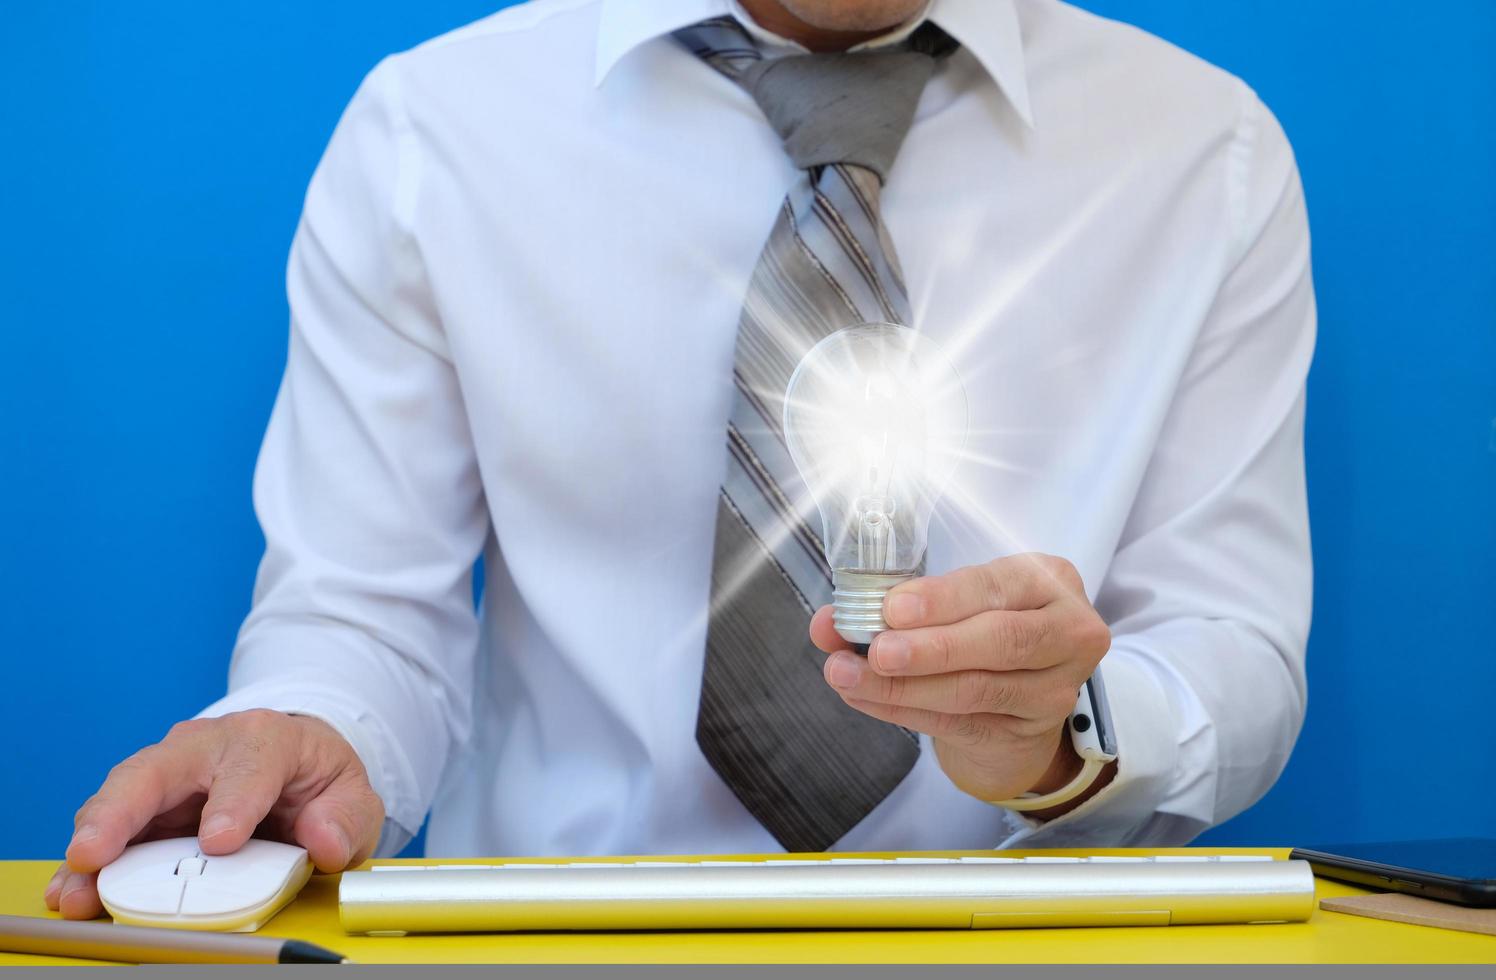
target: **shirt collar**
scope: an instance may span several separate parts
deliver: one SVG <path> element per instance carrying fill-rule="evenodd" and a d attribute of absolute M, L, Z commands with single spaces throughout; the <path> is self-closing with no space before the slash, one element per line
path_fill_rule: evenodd
<path fill-rule="evenodd" d="M 931 19 L 958 40 L 980 63 L 1027 125 L 1033 126 L 1020 28 L 1013 0 L 930 0 L 923 16 L 866 44 L 872 47 L 902 39 L 926 19 Z M 746 22 L 747 18 L 733 0 L 602 0 L 598 31 L 594 82 L 600 85 L 614 65 L 638 45 L 702 20 L 731 14 Z M 747 25 L 756 36 L 773 40 L 774 36 L 751 23 Z"/>

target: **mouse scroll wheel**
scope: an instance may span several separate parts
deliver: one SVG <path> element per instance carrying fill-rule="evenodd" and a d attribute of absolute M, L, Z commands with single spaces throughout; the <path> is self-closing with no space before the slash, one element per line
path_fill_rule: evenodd
<path fill-rule="evenodd" d="M 200 857 L 190 857 L 181 859 L 178 865 L 175 873 L 180 876 L 192 876 L 201 875 L 205 869 L 206 861 Z"/>

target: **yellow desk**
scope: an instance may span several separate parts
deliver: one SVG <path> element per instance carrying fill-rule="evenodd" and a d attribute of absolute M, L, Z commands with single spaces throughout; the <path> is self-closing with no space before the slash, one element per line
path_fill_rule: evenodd
<path fill-rule="evenodd" d="M 315 876 L 297 900 L 269 923 L 260 934 L 301 939 L 332 949 L 363 963 L 1201 963 L 1496 963 L 1496 938 L 1316 910 L 1312 920 L 1298 924 L 965 931 L 594 934 L 503 934 L 391 937 L 348 936 L 338 927 L 337 876 Z M 41 891 L 56 867 L 56 861 L 0 861 L 0 914 L 47 915 Z M 0 954 L 0 965 L 92 962 Z M 1320 879 L 1319 897 L 1362 893 L 1354 887 Z M 1265 853 L 1284 858 L 1287 849 L 1198 849 L 1205 853 Z M 1161 849 L 1147 853 L 1192 853 L 1191 849 Z M 1116 850 L 1090 853 L 1129 854 Z"/>

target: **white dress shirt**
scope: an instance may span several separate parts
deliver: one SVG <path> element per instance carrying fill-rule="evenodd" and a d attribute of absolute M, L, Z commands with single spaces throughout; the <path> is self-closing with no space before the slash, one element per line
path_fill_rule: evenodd
<path fill-rule="evenodd" d="M 268 546 L 231 666 L 230 693 L 204 715 L 260 706 L 321 716 L 350 738 L 390 814 L 382 854 L 397 848 L 431 808 L 426 850 L 435 856 L 778 851 L 705 761 L 694 737 L 735 333 L 748 279 L 794 170 L 751 98 L 669 39 L 671 29 L 732 10 L 728 0 L 534 0 L 382 61 L 359 88 L 313 177 L 289 261 L 291 350 L 255 477 L 255 501 Z M 884 216 L 905 271 L 918 326 L 952 352 L 969 390 L 972 452 L 933 527 L 927 565 L 935 573 L 1029 549 L 1070 558 L 1115 637 L 1103 664 L 1121 753 L 1116 781 L 1074 812 L 1045 825 L 964 795 L 942 774 L 930 745 L 902 784 L 836 846 L 844 850 L 1181 843 L 1256 801 L 1284 766 L 1303 717 L 1311 580 L 1302 459 L 1303 394 L 1315 323 L 1305 208 L 1292 152 L 1274 118 L 1242 82 L 1151 36 L 1050 0 L 933 0 L 925 13 L 962 43 L 929 84 L 883 196 Z M 481 553 L 487 578 L 475 616 L 472 565 Z"/>

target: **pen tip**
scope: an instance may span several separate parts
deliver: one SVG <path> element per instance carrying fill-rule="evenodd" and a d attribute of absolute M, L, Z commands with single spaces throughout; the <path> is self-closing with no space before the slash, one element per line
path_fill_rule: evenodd
<path fill-rule="evenodd" d="M 341 964 L 346 962 L 342 955 L 309 943 L 297 940 L 287 940 L 282 946 L 278 959 L 281 964 L 295 963 L 310 964 L 314 963 L 329 964 Z"/>

